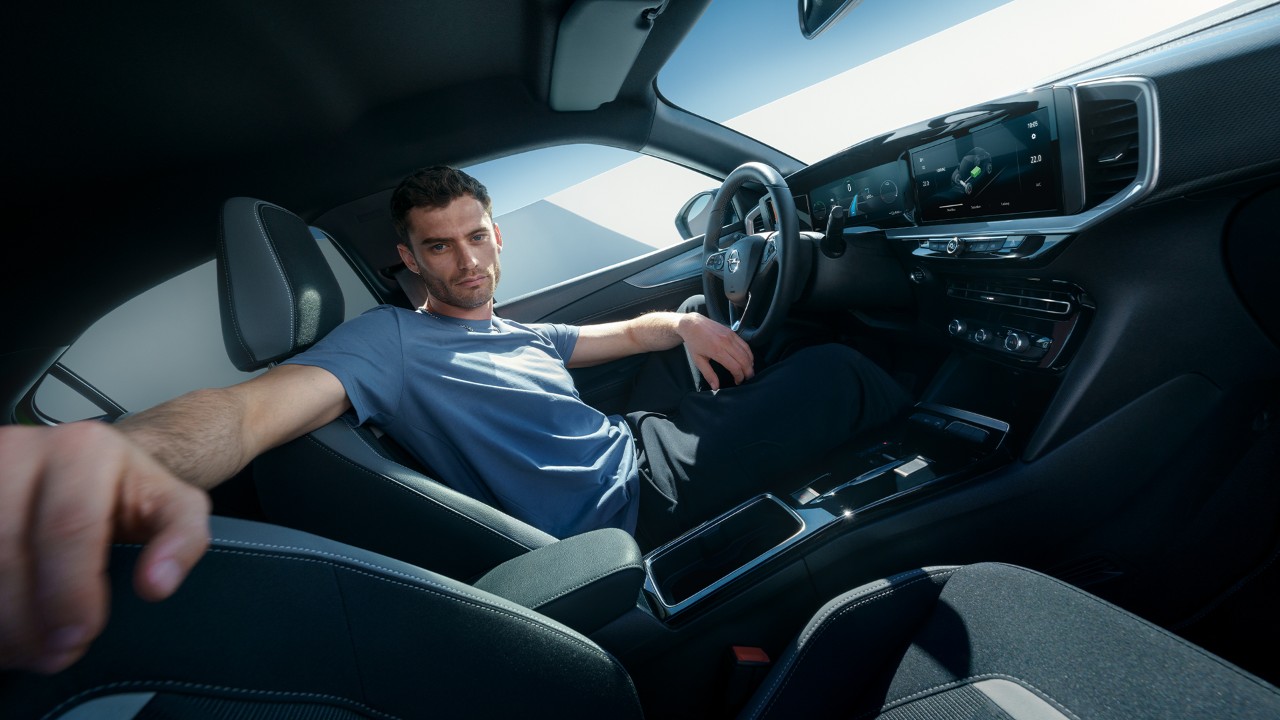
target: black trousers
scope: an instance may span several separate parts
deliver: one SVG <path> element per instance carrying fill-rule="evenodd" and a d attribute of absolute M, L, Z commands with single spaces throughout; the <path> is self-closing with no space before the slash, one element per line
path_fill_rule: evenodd
<path fill-rule="evenodd" d="M 839 343 L 806 347 L 757 372 L 754 378 L 736 387 L 730 379 L 715 393 L 695 385 L 696 372 L 681 348 L 655 355 L 641 371 L 633 397 L 643 406 L 663 409 L 631 412 L 625 417 L 638 443 L 642 478 L 637 540 L 646 552 L 761 492 L 791 492 L 810 479 L 797 473 L 860 433 L 889 421 L 906 407 L 908 399 L 903 389 L 878 366 L 851 348 Z"/>

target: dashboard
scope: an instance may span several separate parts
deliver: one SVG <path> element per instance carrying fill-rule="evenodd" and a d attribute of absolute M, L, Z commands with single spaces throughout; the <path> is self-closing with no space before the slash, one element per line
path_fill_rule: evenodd
<path fill-rule="evenodd" d="M 1154 91 L 1143 78 L 1117 78 L 1073 85 L 1045 87 L 952 113 L 864 141 L 793 174 L 787 179 L 796 203 L 802 229 L 824 232 L 834 207 L 844 209 L 846 228 L 882 229 L 890 239 L 918 241 L 922 254 L 1024 257 L 1027 250 L 1052 245 L 1055 237 L 1076 233 L 1111 212 L 1137 201 L 1153 181 L 1154 151 L 1142 141 L 1154 137 Z"/>
<path fill-rule="evenodd" d="M 1091 312 L 1087 294 L 1080 287 L 1030 274 L 1007 274 L 995 281 L 970 274 L 983 264 L 1030 267 L 1086 228 L 1139 200 L 1153 186 L 1155 169 L 1155 92 L 1148 79 L 1123 77 L 1041 88 L 939 117 L 861 142 L 787 177 L 802 229 L 828 235 L 838 227 L 845 242 L 818 246 L 827 257 L 818 264 L 806 297 L 820 307 L 890 307 L 897 296 L 878 285 L 897 268 L 877 265 L 874 253 L 862 253 L 855 263 L 839 247 L 880 238 L 909 258 L 908 279 L 934 298 L 923 304 L 921 321 L 962 344 L 1021 367 L 1058 370 L 1068 362 Z M 844 209 L 843 225 L 828 224 L 836 208 Z M 760 213 L 773 217 L 767 202 Z"/>

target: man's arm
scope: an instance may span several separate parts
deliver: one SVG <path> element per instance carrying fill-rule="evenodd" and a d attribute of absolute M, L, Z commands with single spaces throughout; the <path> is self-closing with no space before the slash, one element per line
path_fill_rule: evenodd
<path fill-rule="evenodd" d="M 585 367 L 600 364 L 639 353 L 666 350 L 684 342 L 696 366 L 713 389 L 719 390 L 719 378 L 709 362 L 713 360 L 726 368 L 738 384 L 754 375 L 752 351 L 748 345 L 733 331 L 703 315 L 694 313 L 654 312 L 627 321 L 581 326 L 578 341 L 568 362 L 569 367 Z"/>
<path fill-rule="evenodd" d="M 301 436 L 331 421 L 350 407 L 344 388 L 335 376 L 323 369 L 302 365 L 282 365 L 246 382 L 224 388 L 197 390 L 120 421 L 117 425 L 133 441 L 177 476 L 196 486 L 207 489 L 234 475 L 262 452 Z"/>
<path fill-rule="evenodd" d="M 144 599 L 159 600 L 170 596 L 208 547 L 209 497 L 192 485 L 209 488 L 234 474 L 260 452 L 324 424 L 350 406 L 339 381 L 326 371 L 302 366 L 284 366 L 233 387 L 192 392 L 111 426 L 91 420 L 54 427 L 0 427 L 0 667 L 56 672 L 78 659 L 107 622 L 106 549 L 113 540 L 145 543 L 134 576 L 135 589 Z"/>

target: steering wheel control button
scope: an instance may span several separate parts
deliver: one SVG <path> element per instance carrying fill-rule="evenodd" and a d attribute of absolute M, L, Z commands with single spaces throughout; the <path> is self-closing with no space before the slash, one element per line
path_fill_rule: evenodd
<path fill-rule="evenodd" d="M 953 421 L 944 429 L 947 433 L 969 442 L 980 444 L 986 441 L 989 436 L 988 431 L 971 424 L 960 421 Z"/>
<path fill-rule="evenodd" d="M 723 253 L 716 253 L 707 257 L 705 265 L 706 264 L 707 269 L 714 271 L 719 271 L 724 268 L 725 258 Z"/>
<path fill-rule="evenodd" d="M 953 336 L 963 336 L 967 330 L 967 326 L 965 322 L 959 319 L 952 319 L 947 327 L 948 333 Z"/>

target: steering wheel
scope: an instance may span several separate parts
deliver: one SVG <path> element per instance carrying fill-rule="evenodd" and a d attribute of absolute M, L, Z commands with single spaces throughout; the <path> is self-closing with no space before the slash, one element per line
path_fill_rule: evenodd
<path fill-rule="evenodd" d="M 784 179 L 776 169 L 763 163 L 749 162 L 738 167 L 725 179 L 713 200 L 703 244 L 703 286 L 709 317 L 732 329 L 745 341 L 754 346 L 761 346 L 781 327 L 802 286 L 807 267 L 799 236 L 797 215 L 793 197 Z M 755 234 L 734 233 L 720 241 L 725 213 L 733 196 L 748 180 L 763 184 L 778 220 L 778 230 Z M 770 217 L 763 198 L 759 207 L 764 217 Z"/>

